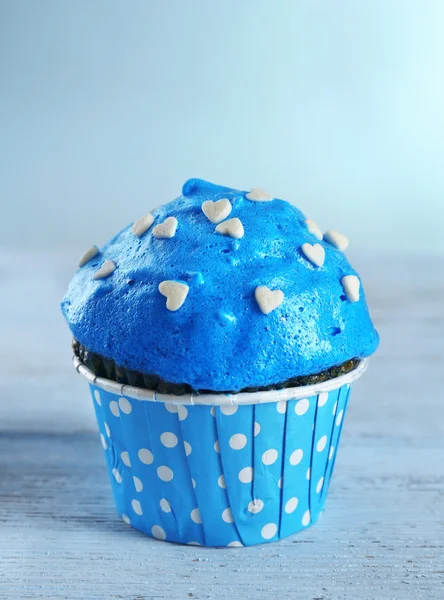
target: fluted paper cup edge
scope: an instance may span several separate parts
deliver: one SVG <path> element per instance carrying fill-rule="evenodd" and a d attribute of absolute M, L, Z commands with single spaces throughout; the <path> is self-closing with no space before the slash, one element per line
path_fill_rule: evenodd
<path fill-rule="evenodd" d="M 78 357 L 73 357 L 73 364 L 77 372 L 90 383 L 106 391 L 123 396 L 142 401 L 169 403 L 179 405 L 246 405 L 285 401 L 296 399 L 312 397 L 324 392 L 329 392 L 356 381 L 367 370 L 369 358 L 362 359 L 356 368 L 348 373 L 321 383 L 278 390 L 262 391 L 249 393 L 227 394 L 205 394 L 197 395 L 189 394 L 181 396 L 158 393 L 154 391 L 123 384 L 104 378 L 95 376 L 93 372 L 84 365 Z"/>

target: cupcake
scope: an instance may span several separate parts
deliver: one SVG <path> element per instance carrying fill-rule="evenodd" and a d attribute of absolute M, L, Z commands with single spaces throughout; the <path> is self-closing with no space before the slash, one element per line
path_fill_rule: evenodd
<path fill-rule="evenodd" d="M 61 306 L 73 336 L 74 366 L 89 382 L 117 510 L 122 520 L 150 536 L 173 542 L 211 546 L 243 546 L 277 540 L 314 524 L 323 508 L 333 469 L 351 385 L 366 370 L 367 358 L 376 350 L 379 338 L 369 315 L 361 280 L 346 258 L 347 238 L 335 230 L 324 232 L 294 206 L 259 189 L 245 192 L 194 179 L 185 182 L 181 197 L 147 214 L 112 238 L 102 249 L 94 246 L 83 255 Z"/>

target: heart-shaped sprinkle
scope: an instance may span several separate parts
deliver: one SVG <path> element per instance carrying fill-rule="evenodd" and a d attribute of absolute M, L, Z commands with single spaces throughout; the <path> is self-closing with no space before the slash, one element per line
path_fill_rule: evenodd
<path fill-rule="evenodd" d="M 315 265 L 319 267 L 323 266 L 325 259 L 325 251 L 322 245 L 317 243 L 313 245 L 305 242 L 302 246 L 302 251 L 306 257 Z"/>
<path fill-rule="evenodd" d="M 95 245 L 91 247 L 84 253 L 79 262 L 79 267 L 82 267 L 99 253 L 99 249 Z"/>
<path fill-rule="evenodd" d="M 360 282 L 357 276 L 353 275 L 348 275 L 341 278 L 341 283 L 343 287 L 348 300 L 351 302 L 355 302 L 359 301 L 360 297 Z"/>
<path fill-rule="evenodd" d="M 284 297 L 284 293 L 280 290 L 276 290 L 272 291 L 266 286 L 258 286 L 255 290 L 255 297 L 259 307 L 263 314 L 268 314 L 280 306 L 283 301 Z"/>
<path fill-rule="evenodd" d="M 262 189 L 260 188 L 252 188 L 250 192 L 246 194 L 246 198 L 253 201 L 263 202 L 266 201 L 270 201 L 274 199 L 272 196 Z"/>
<path fill-rule="evenodd" d="M 318 240 L 322 240 L 323 239 L 323 235 L 321 229 L 320 229 L 315 221 L 311 219 L 306 219 L 305 222 L 308 232 L 315 236 Z"/>
<path fill-rule="evenodd" d="M 158 287 L 160 293 L 167 298 L 166 308 L 171 311 L 177 311 L 184 303 L 189 291 L 189 286 L 183 283 L 172 280 L 165 280 L 160 283 Z"/>
<path fill-rule="evenodd" d="M 346 250 L 349 244 L 348 238 L 344 235 L 336 231 L 332 230 L 328 230 L 324 235 L 324 239 L 331 244 L 341 251 Z"/>
<path fill-rule="evenodd" d="M 221 199 L 214 202 L 210 200 L 204 202 L 201 207 L 203 212 L 208 219 L 213 223 L 218 223 L 224 220 L 231 213 L 232 207 L 231 202 L 227 199 Z"/>
<path fill-rule="evenodd" d="M 244 229 L 241 221 L 237 218 L 232 218 L 217 225 L 215 231 L 221 234 L 229 236 L 238 239 L 242 238 L 244 235 Z"/>
<path fill-rule="evenodd" d="M 174 237 L 178 224 L 178 220 L 174 217 L 168 217 L 162 224 L 156 225 L 153 229 L 153 236 L 159 239 L 164 239 L 164 238 L 168 239 Z"/>
<path fill-rule="evenodd" d="M 132 227 L 132 231 L 135 236 L 140 237 L 149 229 L 154 221 L 154 217 L 151 213 L 147 213 L 147 214 L 134 223 Z"/>
<path fill-rule="evenodd" d="M 94 274 L 93 278 L 96 280 L 105 278 L 112 274 L 116 268 L 116 264 L 111 260 L 105 260 L 105 261 L 102 265 Z"/>

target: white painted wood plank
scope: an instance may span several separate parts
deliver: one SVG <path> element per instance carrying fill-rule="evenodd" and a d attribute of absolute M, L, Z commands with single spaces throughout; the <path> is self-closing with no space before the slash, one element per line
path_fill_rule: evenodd
<path fill-rule="evenodd" d="M 57 307 L 78 256 L 25 253 L 19 254 L 0 253 L 1 284 L 0 305 L 0 598 L 133 599 L 193 598 L 342 599 L 443 599 L 444 595 L 444 424 L 442 404 L 444 397 L 444 278 L 441 258 L 354 260 L 362 275 L 382 342 L 366 376 L 355 386 L 325 515 L 319 524 L 294 537 L 278 543 L 243 549 L 201 549 L 151 541 L 116 519 L 87 388 L 70 366 L 70 337 Z"/>
<path fill-rule="evenodd" d="M 198 549 L 154 541 L 131 529 L 116 517 L 105 472 L 101 446 L 97 434 L 46 435 L 9 433 L 0 438 L 0 565 L 0 597 L 15 598 L 37 597 L 48 598 L 217 598 L 229 600 L 233 598 L 313 598 L 442 599 L 444 579 L 444 441 L 436 438 L 414 442 L 398 437 L 345 437 L 325 514 L 316 526 L 282 542 L 244 549 Z"/>

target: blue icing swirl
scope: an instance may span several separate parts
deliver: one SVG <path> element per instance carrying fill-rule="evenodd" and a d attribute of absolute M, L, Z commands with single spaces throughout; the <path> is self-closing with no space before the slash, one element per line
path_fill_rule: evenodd
<path fill-rule="evenodd" d="M 184 184 L 181 197 L 153 211 L 155 222 L 139 239 L 128 226 L 107 243 L 99 254 L 77 271 L 62 302 L 62 311 L 75 338 L 92 351 L 114 360 L 118 365 L 149 374 L 155 374 L 172 383 L 187 383 L 196 389 L 237 390 L 252 386 L 266 386 L 297 376 L 313 374 L 353 358 L 367 357 L 376 350 L 379 338 L 370 318 L 361 284 L 359 302 L 348 301 L 340 280 L 347 275 L 357 275 L 343 253 L 327 242 L 318 240 L 308 232 L 303 213 L 287 202 L 279 199 L 263 202 L 248 201 L 244 192 L 192 178 Z M 201 206 L 205 200 L 230 199 L 233 208 L 227 219 L 236 217 L 241 220 L 246 234 L 238 240 L 215 232 L 216 225 L 203 214 Z M 157 289 L 163 280 L 175 280 L 189 285 L 189 292 L 183 305 L 175 312 L 166 309 L 166 299 Z M 262 313 L 255 298 L 255 290 L 259 285 L 284 292 L 283 303 L 267 315 Z M 176 235 L 170 239 L 156 239 L 152 234 L 153 227 L 172 215 L 178 219 Z M 322 267 L 315 267 L 304 255 L 300 247 L 305 243 L 319 243 L 325 248 L 325 261 Z M 106 258 L 113 260 L 118 267 L 107 279 L 94 280 L 93 275 Z"/>

